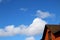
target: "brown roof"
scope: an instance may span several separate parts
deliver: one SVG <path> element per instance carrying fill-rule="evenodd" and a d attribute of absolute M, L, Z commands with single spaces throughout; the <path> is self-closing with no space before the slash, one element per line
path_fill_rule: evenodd
<path fill-rule="evenodd" d="M 50 31 L 53 33 L 57 33 L 56 32 L 60 31 L 60 25 L 46 25 L 47 28 L 51 30 Z"/>
<path fill-rule="evenodd" d="M 47 25 L 49 24 L 45 25 L 45 26 L 42 39 L 40 40 L 44 40 L 46 35 L 47 29 L 51 29 L 49 30 L 56 36 L 54 37 L 59 37 L 60 35 L 60 25 Z"/>

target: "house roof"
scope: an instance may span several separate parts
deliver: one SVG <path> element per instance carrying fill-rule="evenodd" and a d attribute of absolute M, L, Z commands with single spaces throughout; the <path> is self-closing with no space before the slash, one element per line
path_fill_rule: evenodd
<path fill-rule="evenodd" d="M 60 25 L 46 25 L 46 26 L 52 33 L 56 33 L 56 32 L 60 31 Z"/>
<path fill-rule="evenodd" d="M 47 29 L 48 29 L 56 36 L 54 37 L 59 37 L 60 35 L 60 25 L 50 25 L 49 24 L 45 25 L 45 26 L 42 39 L 40 40 L 44 40 L 46 35 Z"/>

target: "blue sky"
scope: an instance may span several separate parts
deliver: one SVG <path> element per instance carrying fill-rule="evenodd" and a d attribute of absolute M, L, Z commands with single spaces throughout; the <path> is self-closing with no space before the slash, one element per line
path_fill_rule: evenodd
<path fill-rule="evenodd" d="M 4 32 L 4 34 L 6 30 L 5 29 L 7 26 L 11 27 L 12 25 L 15 25 L 13 26 L 15 28 L 16 27 L 17 28 L 18 27 L 18 28 L 21 27 L 22 24 L 23 26 L 27 27 L 28 30 L 28 28 L 31 29 L 32 27 L 30 28 L 30 25 L 35 23 L 34 20 L 39 22 L 42 21 L 43 23 L 42 23 L 42 26 L 45 22 L 49 24 L 60 24 L 60 0 L 0 0 L 0 29 L 3 29 Z M 29 39 L 32 39 L 32 40 L 39 40 L 41 36 L 41 33 L 39 34 L 37 33 L 37 35 L 35 34 L 34 35 L 32 34 L 30 35 L 30 33 L 26 33 L 29 34 L 30 36 L 27 36 L 26 34 L 22 33 L 22 34 L 18 34 L 18 33 L 16 35 L 12 35 L 12 36 L 8 35 L 6 36 L 6 35 L 5 36 L 4 35 L 2 37 L 1 34 L 0 34 L 0 40 L 29 40 Z M 32 32 L 35 32 L 32 30 Z M 33 27 L 33 28 L 35 28 L 35 27 Z M 1 33 L 1 30 L 0 33 Z M 37 24 L 38 25 L 38 23 Z M 37 20 L 36 20 L 37 19 Z M 41 20 L 40 20 L 41 19 Z M 40 21 L 39 20 L 40 20 Z M 44 21 L 44 22 L 43 22 Z M 33 25 L 34 26 L 34 25 Z M 38 28 L 38 27 L 37 27 Z M 41 28 L 41 27 L 40 28 Z M 8 29 L 8 28 L 7 28 Z M 10 28 L 9 28 L 10 29 Z M 34 29 L 35 30 L 35 29 Z M 4 30 L 5 30 L 5 31 Z M 11 30 L 12 31 L 12 30 Z M 31 36 L 32 35 L 32 36 Z"/>

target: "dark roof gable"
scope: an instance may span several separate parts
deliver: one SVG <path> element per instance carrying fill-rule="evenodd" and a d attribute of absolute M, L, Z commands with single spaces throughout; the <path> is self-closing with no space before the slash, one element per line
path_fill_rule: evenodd
<path fill-rule="evenodd" d="M 56 37 L 60 36 L 60 25 L 45 25 L 45 26 L 42 39 L 40 40 L 44 40 L 46 35 L 47 29 L 51 29 L 50 30 Z"/>
<path fill-rule="evenodd" d="M 47 28 L 51 30 L 50 31 L 53 33 L 57 33 L 56 32 L 60 31 L 60 25 L 46 25 Z"/>

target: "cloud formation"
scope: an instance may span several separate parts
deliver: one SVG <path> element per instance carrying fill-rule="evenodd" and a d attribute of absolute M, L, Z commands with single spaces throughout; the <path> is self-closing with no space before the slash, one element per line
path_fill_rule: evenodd
<path fill-rule="evenodd" d="M 45 25 L 46 24 L 47 24 L 45 21 L 39 18 L 37 18 L 33 20 L 32 24 L 30 24 L 27 30 L 28 33 L 26 34 L 31 35 L 36 35 L 42 33 L 44 29 Z"/>
<path fill-rule="evenodd" d="M 29 9 L 25 8 L 20 8 L 21 11 L 27 11 Z"/>
<path fill-rule="evenodd" d="M 21 25 L 17 27 L 16 27 L 13 25 L 9 25 L 4 28 L 5 29 L 0 29 L 0 36 L 12 36 L 18 34 L 23 34 L 29 36 L 39 35 L 39 34 L 43 33 L 43 32 L 45 25 L 46 24 L 47 24 L 45 21 L 39 18 L 35 18 L 31 24 L 30 24 L 27 28 L 26 25 Z"/>
<path fill-rule="evenodd" d="M 35 38 L 33 37 L 29 37 L 24 40 L 35 40 Z"/>
<path fill-rule="evenodd" d="M 36 16 L 40 18 L 43 18 L 52 17 L 56 15 L 48 12 L 46 12 L 39 10 L 37 10 Z"/>

